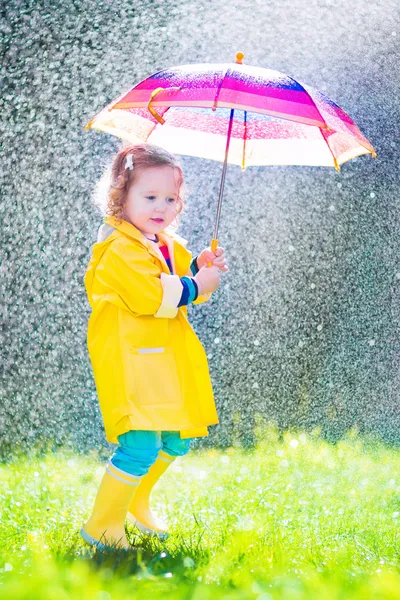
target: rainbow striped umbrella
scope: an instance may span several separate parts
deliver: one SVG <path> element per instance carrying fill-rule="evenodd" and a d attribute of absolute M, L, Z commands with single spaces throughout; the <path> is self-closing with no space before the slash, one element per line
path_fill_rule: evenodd
<path fill-rule="evenodd" d="M 112 101 L 85 126 L 106 132 L 133 143 L 154 143 L 174 153 L 199 157 L 224 162 L 223 167 L 214 234 L 211 247 L 217 248 L 218 228 L 227 163 L 241 165 L 243 172 L 247 166 L 278 165 L 309 165 L 334 167 L 339 171 L 341 164 L 363 154 L 376 155 L 374 149 L 345 111 L 320 92 L 280 72 L 243 64 L 244 55 L 238 52 L 234 64 L 191 64 L 168 68 L 152 75 Z"/>

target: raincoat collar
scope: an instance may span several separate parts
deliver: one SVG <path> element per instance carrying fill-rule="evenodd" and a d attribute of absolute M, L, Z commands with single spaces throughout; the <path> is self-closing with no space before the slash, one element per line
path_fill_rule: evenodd
<path fill-rule="evenodd" d="M 123 220 L 119 220 L 113 216 L 105 217 L 104 222 L 114 228 L 128 236 L 140 241 L 144 242 L 146 244 L 148 240 L 145 235 L 132 224 L 127 221 Z"/>
<path fill-rule="evenodd" d="M 104 223 L 116 229 L 126 235 L 141 242 L 148 250 L 151 254 L 159 259 L 163 265 L 165 272 L 169 273 L 169 268 L 164 257 L 161 252 L 156 243 L 150 240 L 139 230 L 132 224 L 124 220 L 118 220 L 116 217 L 110 216 L 104 218 Z M 183 238 L 174 232 L 163 229 L 158 235 L 159 239 L 167 245 L 171 260 L 173 273 L 176 273 L 175 252 L 174 244 L 177 243 L 185 248 L 187 244 L 187 240 Z"/>

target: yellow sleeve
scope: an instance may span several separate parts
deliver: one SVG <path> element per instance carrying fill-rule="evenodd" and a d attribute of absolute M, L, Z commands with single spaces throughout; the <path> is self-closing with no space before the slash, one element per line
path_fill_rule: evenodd
<path fill-rule="evenodd" d="M 114 293 L 128 310 L 139 315 L 153 315 L 160 318 L 174 318 L 177 314 L 183 287 L 178 276 L 165 274 L 153 261 L 146 249 L 125 238 L 120 237 L 112 241 L 102 257 L 96 269 L 96 278 L 103 289 L 104 293 L 111 293 L 110 302 Z"/>

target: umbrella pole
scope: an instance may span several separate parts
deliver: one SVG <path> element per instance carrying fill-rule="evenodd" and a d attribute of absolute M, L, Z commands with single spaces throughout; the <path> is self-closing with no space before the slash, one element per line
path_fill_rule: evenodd
<path fill-rule="evenodd" d="M 220 186 L 216 218 L 213 238 L 211 242 L 211 249 L 214 253 L 218 246 L 218 232 L 222 201 L 225 181 L 229 149 L 232 129 L 234 113 L 234 109 L 231 109 L 228 131 L 224 162 L 223 167 Z M 209 267 L 213 263 L 208 263 Z"/>

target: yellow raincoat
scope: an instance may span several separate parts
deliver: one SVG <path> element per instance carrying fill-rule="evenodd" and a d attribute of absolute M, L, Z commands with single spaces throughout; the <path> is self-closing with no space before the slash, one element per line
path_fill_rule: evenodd
<path fill-rule="evenodd" d="M 192 255 L 185 247 L 186 240 L 174 233 L 163 231 L 158 237 L 168 245 L 173 269 L 172 275 L 159 249 L 129 222 L 107 217 L 99 233 L 101 241 L 95 243 L 84 281 L 92 312 L 89 318 L 87 340 L 107 441 L 118 444 L 117 436 L 130 430 L 178 430 L 182 438 L 208 436 L 207 426 L 218 422 L 205 351 L 188 320 L 186 306 L 177 307 L 182 291 L 180 277 L 193 274 L 189 271 Z M 198 296 L 194 303 L 198 304 L 209 299 L 208 295 Z"/>

